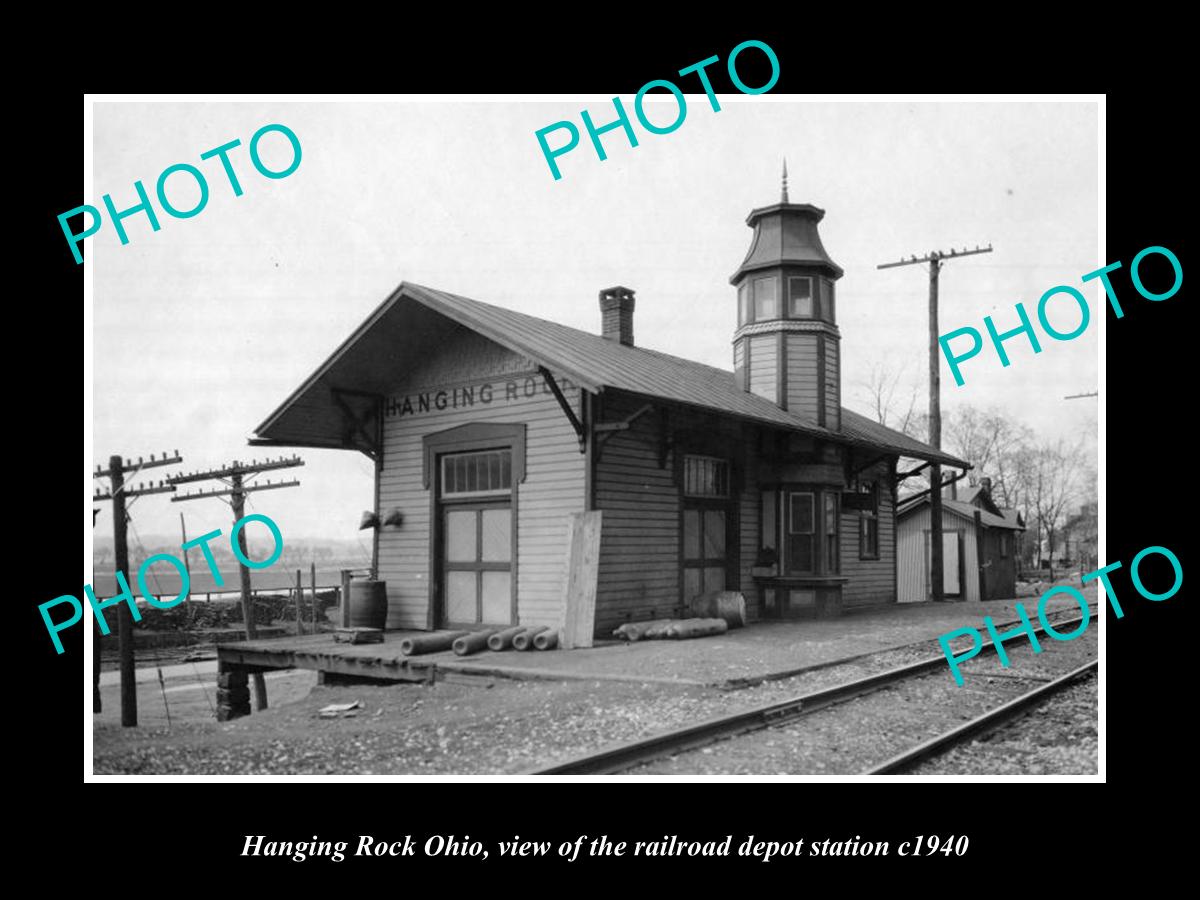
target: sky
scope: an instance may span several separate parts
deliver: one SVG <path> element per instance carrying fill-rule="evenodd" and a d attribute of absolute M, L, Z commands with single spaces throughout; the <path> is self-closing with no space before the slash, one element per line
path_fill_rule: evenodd
<path fill-rule="evenodd" d="M 843 406 L 871 414 L 865 383 L 874 365 L 902 375 L 901 398 L 914 388 L 924 411 L 928 360 L 928 276 L 921 265 L 878 271 L 876 265 L 936 249 L 992 244 L 994 253 L 947 262 L 940 281 L 940 331 L 982 326 L 986 314 L 1003 330 L 1016 326 L 1018 300 L 1035 319 L 1038 298 L 1056 284 L 1077 287 L 1092 304 L 1092 325 L 1069 343 L 1046 338 L 1036 356 L 1023 337 L 1006 343 L 1012 365 L 1003 369 L 990 348 L 963 366 L 966 384 L 957 388 L 942 361 L 943 417 L 963 404 L 1002 409 L 1046 439 L 1084 440 L 1095 454 L 1096 403 L 1062 396 L 1096 390 L 1100 288 L 1080 277 L 1104 264 L 1099 244 L 1097 108 L 1093 102 L 803 102 L 794 96 L 722 96 L 716 113 L 703 95 L 689 95 L 685 121 L 673 134 L 651 135 L 633 121 L 640 145 L 631 147 L 620 129 L 603 136 L 609 159 L 599 161 L 580 122 L 585 107 L 598 125 L 614 117 L 610 97 L 468 103 L 452 98 L 396 102 L 104 102 L 94 105 L 92 206 L 108 192 L 119 210 L 136 204 L 136 179 L 151 193 L 162 170 L 186 162 L 203 171 L 211 192 L 206 208 L 190 219 L 171 218 L 155 203 L 162 229 L 154 233 L 142 213 L 124 220 L 130 242 L 122 247 L 110 220 L 84 246 L 93 281 L 93 374 L 89 471 L 116 452 L 128 457 L 179 449 L 184 465 L 147 474 L 157 477 L 268 455 L 245 440 L 403 280 L 424 284 L 595 332 L 599 330 L 598 290 L 620 283 L 636 290 L 635 340 L 642 345 L 730 370 L 737 298 L 729 280 L 750 247 L 749 211 L 779 200 L 781 159 L 787 157 L 790 201 L 811 203 L 827 211 L 819 229 L 827 251 L 842 268 L 837 307 L 843 358 Z M 358 452 L 301 449 L 300 487 L 250 495 L 248 511 L 270 515 L 285 537 L 352 539 L 373 495 L 372 464 Z M 173 504 L 165 494 L 140 498 L 132 512 L 138 535 L 177 535 L 182 509 L 191 536 L 230 524 L 230 510 L 216 499 Z M 247 155 L 251 135 L 271 122 L 286 125 L 299 137 L 303 158 L 293 174 L 273 181 L 258 174 Z M 534 137 L 536 130 L 569 119 L 583 132 L 580 146 L 557 160 L 564 177 L 554 180 Z M 243 143 L 229 154 L 244 192 L 235 198 L 218 160 L 200 161 L 201 153 L 236 139 Z M 286 139 L 273 132 L 260 145 L 265 165 L 282 170 L 292 158 Z M 199 191 L 184 173 L 167 182 L 168 198 L 181 210 L 195 205 Z M 1063 332 L 1078 324 L 1078 311 L 1059 299 L 1049 318 Z M 669 123 L 677 110 L 672 100 L 645 105 L 652 122 Z M 103 515 L 96 534 L 112 532 Z"/>

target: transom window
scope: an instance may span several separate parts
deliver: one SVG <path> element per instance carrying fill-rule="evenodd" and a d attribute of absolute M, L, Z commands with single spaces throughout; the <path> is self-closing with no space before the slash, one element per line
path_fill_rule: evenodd
<path fill-rule="evenodd" d="M 706 456 L 688 455 L 684 457 L 684 496 L 724 498 L 729 497 L 729 463 L 725 460 Z"/>
<path fill-rule="evenodd" d="M 464 498 L 508 495 L 511 491 L 512 481 L 512 452 L 510 448 L 442 455 L 441 460 L 441 493 L 444 498 Z"/>

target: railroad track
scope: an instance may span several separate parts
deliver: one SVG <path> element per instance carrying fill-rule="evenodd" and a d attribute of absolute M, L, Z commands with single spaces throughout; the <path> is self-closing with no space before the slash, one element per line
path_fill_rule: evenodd
<path fill-rule="evenodd" d="M 1007 723 L 1024 715 L 1050 697 L 1084 677 L 1098 671 L 1098 660 L 1091 661 L 1058 678 L 1028 692 L 955 728 L 898 755 L 862 773 L 870 775 L 901 774 L 920 763 L 976 736 L 994 730 Z"/>
<path fill-rule="evenodd" d="M 827 688 L 627 742 L 532 771 L 532 775 L 613 774 L 659 759 L 698 749 L 716 742 L 771 727 L 900 683 L 946 665 L 945 655 L 938 655 Z M 1016 716 L 1043 697 L 1079 676 L 1082 670 L 1078 670 L 1003 705 L 992 713 Z M 989 713 L 910 752 L 923 751 L 920 760 L 933 755 L 952 743 L 996 726 L 981 722 Z M 898 767 L 887 771 L 899 771 L 919 760 L 906 754 L 884 763 Z M 1051 622 L 1055 626 L 1073 626 L 1083 621 L 1081 616 Z M 980 652 L 994 648 L 993 641 L 985 641 Z M 1046 630 L 1040 625 L 1033 630 L 1043 635 Z M 1007 709 L 1019 702 L 1025 704 L 1019 709 Z M 965 732 L 956 739 L 950 736 Z"/>

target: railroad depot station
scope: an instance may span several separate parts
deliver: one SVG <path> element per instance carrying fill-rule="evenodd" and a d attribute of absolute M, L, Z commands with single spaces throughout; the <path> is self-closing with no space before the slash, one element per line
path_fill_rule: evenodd
<path fill-rule="evenodd" d="M 373 575 L 386 592 L 387 632 L 536 625 L 563 626 L 572 567 L 572 517 L 599 511 L 599 537 L 588 623 L 595 639 L 607 639 L 624 623 L 688 616 L 696 598 L 718 591 L 740 591 L 751 623 L 778 619 L 833 620 L 844 611 L 899 603 L 897 500 L 901 458 L 966 470 L 970 464 L 843 407 L 836 287 L 843 271 L 823 247 L 818 231 L 823 209 L 787 200 L 786 185 L 781 202 L 752 210 L 746 221 L 752 230 L 749 251 L 730 279 L 729 303 L 738 310 L 729 371 L 641 347 L 635 341 L 635 294 L 623 286 L 599 291 L 598 330 L 594 334 L 428 287 L 404 282 L 255 431 L 254 445 L 342 449 L 369 455 L 375 468 Z M 345 646 L 318 635 L 294 639 L 292 651 L 254 652 L 275 641 L 221 646 L 222 665 L 299 666 L 304 653 L 366 656 L 390 666 L 390 645 Z"/>

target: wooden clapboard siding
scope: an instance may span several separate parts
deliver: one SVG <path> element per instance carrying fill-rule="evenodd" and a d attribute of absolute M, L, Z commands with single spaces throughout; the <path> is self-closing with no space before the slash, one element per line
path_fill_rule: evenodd
<path fill-rule="evenodd" d="M 840 341 L 827 335 L 824 339 L 825 369 L 825 394 L 824 401 L 826 405 L 825 420 L 827 427 L 833 430 L 840 430 L 840 411 L 841 407 L 840 382 Z"/>
<path fill-rule="evenodd" d="M 678 605 L 680 569 L 679 556 L 679 490 L 673 479 L 674 457 L 669 453 L 666 466 L 659 467 L 660 417 L 652 413 L 639 417 L 628 430 L 615 432 L 604 443 L 595 472 L 596 507 L 603 511 L 596 613 L 596 635 L 609 636 L 614 628 L 628 620 L 673 615 Z M 615 394 L 605 396 L 604 421 L 619 421 L 635 413 L 643 401 Z"/>
<path fill-rule="evenodd" d="M 819 394 L 818 357 L 818 338 L 816 334 L 799 333 L 785 335 L 787 354 L 787 371 L 788 411 L 803 417 L 814 423 L 818 421 Z"/>
<path fill-rule="evenodd" d="M 402 528 L 383 528 L 379 535 L 379 577 L 387 583 L 390 628 L 429 628 L 431 511 L 431 494 L 422 484 L 423 436 L 472 422 L 522 423 L 526 425 L 526 481 L 515 486 L 517 510 L 517 579 L 518 617 L 521 624 L 558 625 L 563 609 L 567 547 L 567 515 L 584 510 L 585 460 L 568 420 L 538 373 L 528 370 L 528 361 L 463 328 L 455 337 L 432 349 L 424 361 L 399 379 L 387 399 L 413 397 L 424 392 L 487 382 L 493 385 L 492 403 L 425 411 L 414 415 L 385 415 L 383 466 L 380 478 L 380 510 L 398 506 L 405 516 Z M 580 408 L 580 389 L 558 379 L 565 395 L 577 412 Z M 517 398 L 504 400 L 508 383 L 515 385 Z"/>
<path fill-rule="evenodd" d="M 920 602 L 930 599 L 930 594 L 926 556 L 926 534 L 932 525 L 929 505 L 923 505 L 902 518 L 898 526 L 898 599 L 902 602 Z M 978 557 L 974 522 L 943 508 L 943 531 L 959 530 L 963 533 L 961 549 L 965 600 L 979 601 Z"/>
<path fill-rule="evenodd" d="M 737 558 L 726 587 L 746 592 L 748 604 L 754 602 L 750 572 L 757 551 L 758 493 L 753 460 L 746 459 L 745 450 L 756 438 L 754 430 L 729 420 L 691 413 L 672 408 L 668 425 L 671 435 L 682 442 L 680 450 L 668 452 L 665 466 L 659 466 L 662 420 L 656 412 L 639 417 L 628 430 L 613 432 L 600 453 L 595 475 L 596 507 L 603 511 L 598 590 L 596 602 L 596 632 L 602 638 L 623 622 L 678 615 L 681 611 L 680 561 L 681 491 L 675 479 L 676 452 L 702 452 L 727 458 L 743 479 L 742 493 L 731 503 L 729 553 Z M 644 400 L 613 392 L 605 394 L 604 421 L 622 421 L 643 405 Z M 715 440 L 723 449 L 704 450 L 689 445 L 697 441 Z"/>
<path fill-rule="evenodd" d="M 778 338 L 774 333 L 749 337 L 750 361 L 750 391 L 771 401 L 777 402 L 778 386 L 777 382 Z"/>
<path fill-rule="evenodd" d="M 859 474 L 861 478 L 876 478 L 879 486 L 879 559 L 860 560 L 860 543 L 859 512 L 843 509 L 841 517 L 841 574 L 849 579 L 843 587 L 843 603 L 846 608 L 895 602 L 897 598 L 894 540 L 895 516 L 889 480 L 889 467 L 887 462 L 881 462 Z"/>
<path fill-rule="evenodd" d="M 730 588 L 742 591 L 746 602 L 747 619 L 754 620 L 760 618 L 759 596 L 753 580 L 752 571 L 760 546 L 761 491 L 757 478 L 759 466 L 758 453 L 759 440 L 758 429 L 748 426 L 743 429 L 743 442 L 744 449 L 743 482 L 739 508 L 740 546 L 739 584 Z"/>

